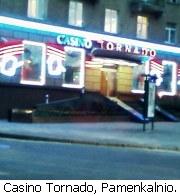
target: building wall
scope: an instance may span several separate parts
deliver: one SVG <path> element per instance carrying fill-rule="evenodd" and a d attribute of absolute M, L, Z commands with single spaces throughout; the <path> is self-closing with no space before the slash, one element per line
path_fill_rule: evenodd
<path fill-rule="evenodd" d="M 85 73 L 85 88 L 91 91 L 100 91 L 101 76 L 101 72 L 100 69 L 96 68 L 86 68 Z"/>
<path fill-rule="evenodd" d="M 132 67 L 130 67 L 124 64 L 125 65 L 119 65 L 117 69 L 117 70 L 108 69 L 98 68 L 86 68 L 85 73 L 85 88 L 88 90 L 93 91 L 97 91 L 107 95 L 113 94 L 114 92 L 119 93 L 130 93 L 132 89 L 132 75 L 133 71 Z M 106 77 L 107 82 L 107 86 L 106 87 L 105 81 L 102 80 L 103 74 L 105 72 L 107 79 Z M 106 93 L 101 91 L 105 91 L 104 90 L 103 88 L 107 88 L 106 91 Z M 114 83 L 115 81 L 115 85 Z"/>
<path fill-rule="evenodd" d="M 165 7 L 165 12 L 163 16 L 164 23 L 168 22 L 172 22 L 178 24 L 176 25 L 177 29 L 177 46 L 180 46 L 180 3 L 178 0 L 178 4 L 173 4 L 167 3 Z"/>
<path fill-rule="evenodd" d="M 23 109 L 33 109 L 39 104 L 44 104 L 46 99 L 45 97 L 48 93 L 49 97 L 50 102 L 54 101 L 61 100 L 78 97 L 80 96 L 80 92 L 73 90 L 65 89 L 45 88 L 37 86 L 24 86 L 8 85 L 4 85 L 0 84 L 0 108 L 1 106 L 0 114 L 0 118 L 6 118 L 7 120 L 10 110 L 14 108 Z"/>
<path fill-rule="evenodd" d="M 68 26 L 74 28 L 101 33 L 105 33 L 104 30 L 104 26 L 105 8 L 113 9 L 117 9 L 119 15 L 118 32 L 116 36 L 120 36 L 125 37 L 132 38 L 136 39 L 136 31 L 137 15 L 143 15 L 148 16 L 149 20 L 149 24 L 148 41 L 164 43 L 165 37 L 165 28 L 167 22 L 173 22 L 177 23 L 177 46 L 180 46 L 180 27 L 178 18 L 180 18 L 180 3 L 178 4 L 166 3 L 162 5 L 163 12 L 161 16 L 156 17 L 151 14 L 147 13 L 132 13 L 130 8 L 130 4 L 133 0 L 112 0 L 114 1 L 106 0 L 98 0 L 90 1 L 82 0 L 84 7 L 83 14 L 84 22 L 82 27 L 73 27 L 68 25 L 69 0 L 48 0 L 48 9 L 47 18 L 38 21 L 57 25 L 62 26 Z M 31 20 L 33 20 L 27 17 L 27 1 L 23 0 L 0 0 L 0 11 L 1 15 L 12 15 L 10 16 L 25 18 Z M 26 39 L 34 41 L 47 42 L 55 42 L 54 38 L 50 35 L 42 36 L 36 32 L 32 33 L 26 32 L 21 32 L 20 30 L 12 31 L 1 30 L 1 36 L 2 36 Z M 117 86 L 116 84 L 117 91 L 129 92 L 132 86 L 130 78 L 132 78 L 132 68 L 123 66 L 120 66 L 117 71 Z M 101 73 L 100 69 L 94 68 L 86 68 L 85 77 L 85 84 L 88 89 L 95 91 L 99 90 L 101 87 Z"/>
<path fill-rule="evenodd" d="M 122 93 L 130 93 L 132 88 L 132 67 L 128 67 L 127 65 L 123 65 L 119 66 L 119 67 L 117 71 L 117 92 Z"/>
<path fill-rule="evenodd" d="M 48 9 L 47 18 L 46 20 L 57 24 L 66 26 L 68 22 L 68 1 L 64 0 L 58 1 L 60 0 L 49 0 L 48 3 Z"/>
<path fill-rule="evenodd" d="M 117 9 L 119 14 L 118 33 L 113 36 L 119 36 L 136 39 L 136 32 L 137 14 L 130 12 L 130 2 L 133 0 L 96 0 L 92 1 L 82 0 L 84 4 L 83 16 L 84 22 L 82 27 L 74 27 L 68 25 L 69 0 L 49 0 L 47 17 L 42 20 L 36 19 L 31 19 L 27 17 L 27 0 L 0 0 L 0 15 L 6 15 L 19 18 L 38 21 L 39 22 L 46 23 L 78 29 L 107 34 L 104 31 L 104 26 L 105 8 Z M 44 103 L 45 94 L 50 94 L 50 100 L 54 101 L 59 99 L 63 99 L 72 97 L 79 96 L 79 92 L 74 90 L 52 89 L 30 86 L 6 86 L 1 84 L 0 92 L 1 96 L 1 105 L 0 118 L 7 118 L 8 110 L 15 107 L 24 108 L 28 108 L 40 103 Z M 101 92 L 110 95 L 114 90 L 118 93 L 130 93 L 132 86 L 133 68 L 123 64 L 117 66 L 116 72 L 112 72 L 112 70 L 104 70 L 100 68 L 92 68 L 86 67 L 85 72 L 85 88 L 88 90 Z M 165 5 L 163 14 L 159 17 L 155 17 L 152 15 L 145 13 L 138 13 L 149 17 L 149 36 L 147 41 L 162 43 L 164 43 L 165 37 L 165 27 L 167 22 L 172 22 L 177 23 L 177 46 L 180 46 L 180 21 L 178 20 L 180 17 L 180 4 L 175 5 L 167 3 Z M 17 38 L 43 42 L 55 42 L 54 38 L 48 32 L 45 37 L 37 32 L 23 32 L 19 30 L 8 31 L 1 28 L 0 34 L 1 36 Z M 105 83 L 104 77 L 107 77 L 108 84 Z"/>
<path fill-rule="evenodd" d="M 27 15 L 27 1 L 23 0 L 1 0 L 0 3 L 0 11 L 1 15 L 4 14 L 6 15 L 7 13 L 8 15 L 21 16 L 26 17 Z"/>

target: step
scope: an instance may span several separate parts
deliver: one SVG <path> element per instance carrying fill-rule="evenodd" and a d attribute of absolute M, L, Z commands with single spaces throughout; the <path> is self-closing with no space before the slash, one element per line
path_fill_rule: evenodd
<path fill-rule="evenodd" d="M 147 120 L 145 119 L 144 118 L 143 114 L 142 114 L 127 104 L 116 97 L 106 97 L 108 98 L 112 101 L 113 101 L 117 104 L 124 109 L 130 113 L 128 114 L 130 114 L 136 118 L 137 119 L 141 121 Z"/>
<path fill-rule="evenodd" d="M 34 109 L 26 109 L 12 108 L 10 114 L 9 121 L 14 122 L 26 122 L 31 123 L 32 121 L 32 114 L 33 116 Z"/>

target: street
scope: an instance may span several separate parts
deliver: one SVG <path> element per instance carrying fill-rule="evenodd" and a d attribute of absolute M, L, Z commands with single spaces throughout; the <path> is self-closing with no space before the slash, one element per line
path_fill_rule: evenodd
<path fill-rule="evenodd" d="M 84 180 L 97 179 L 120 179 L 118 180 L 127 179 L 154 179 L 152 180 L 161 179 L 180 179 L 180 152 L 146 150 L 134 148 L 106 147 L 102 146 L 84 145 L 46 142 L 4 139 L 0 139 L 0 179 L 10 179 L 14 180 L 23 179 L 25 180 L 30 179 L 34 180 L 39 179 L 57 179 L 61 180 L 66 179 L 80 179 Z"/>

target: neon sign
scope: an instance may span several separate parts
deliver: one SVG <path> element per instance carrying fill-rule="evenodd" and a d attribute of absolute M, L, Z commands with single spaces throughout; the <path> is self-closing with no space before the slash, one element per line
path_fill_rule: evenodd
<path fill-rule="evenodd" d="M 152 49 L 144 47 L 134 46 L 130 44 L 123 44 L 118 42 L 118 43 L 104 41 L 102 40 L 103 41 L 98 41 L 99 45 L 100 43 L 100 48 L 103 49 L 112 51 L 116 51 L 121 52 L 135 54 L 145 56 L 149 56 L 153 58 L 154 57 L 156 56 L 156 50 L 154 49 Z"/>
<path fill-rule="evenodd" d="M 157 50 L 148 48 L 135 46 L 128 44 L 117 43 L 104 41 L 105 40 L 96 41 L 98 40 L 92 40 L 80 37 L 69 35 L 63 34 L 59 34 L 57 37 L 57 43 L 61 45 L 65 45 L 74 47 L 81 48 L 90 49 L 94 47 L 94 45 L 98 46 L 99 48 L 107 50 L 116 51 L 127 53 L 135 54 L 145 56 L 155 57 L 156 55 L 156 51 Z"/>
<path fill-rule="evenodd" d="M 9 55 L 4 55 L 1 61 L 0 73 L 6 76 L 11 77 L 15 76 L 17 71 L 17 69 L 22 67 L 24 63 L 24 61 L 20 60 L 15 56 Z M 66 72 L 66 70 L 64 66 L 63 65 L 63 60 L 60 58 L 52 55 L 48 57 L 47 62 L 47 66 L 48 74 L 54 76 L 58 76 L 62 74 L 64 72 Z"/>
<path fill-rule="evenodd" d="M 71 46 L 74 47 L 78 47 L 87 49 L 91 49 L 93 46 L 93 44 L 91 40 L 84 38 L 73 36 L 62 34 L 61 34 L 57 36 L 57 43 L 63 45 Z"/>
<path fill-rule="evenodd" d="M 84 88 L 84 70 L 85 54 L 85 50 L 81 48 L 70 47 L 68 46 L 64 47 L 64 50 L 61 49 L 58 44 L 47 44 L 35 42 L 25 40 L 21 42 L 20 47 L 16 47 L 18 42 L 15 42 L 16 45 L 12 44 L 13 42 L 6 43 L 1 46 L 3 46 L 0 50 L 0 82 L 13 83 L 31 85 L 39 85 L 56 86 L 60 86 L 70 88 Z"/>
<path fill-rule="evenodd" d="M 66 72 L 66 70 L 64 66 L 63 65 L 63 61 L 62 59 L 55 56 L 56 55 L 52 55 L 50 56 L 49 56 L 47 60 L 47 64 L 48 74 L 54 76 L 58 76 L 62 74 L 64 72 Z"/>
<path fill-rule="evenodd" d="M 2 16 L 0 16 L 0 27 L 4 28 L 3 24 L 7 25 L 11 25 L 9 26 L 16 28 L 16 27 L 20 27 L 28 30 L 28 32 L 31 30 L 36 30 L 41 32 L 55 33 L 60 34 L 63 32 L 65 32 L 69 34 L 69 35 L 73 34 L 74 36 L 78 36 L 80 35 L 84 37 L 89 40 L 94 40 L 92 39 L 96 38 L 96 40 L 106 40 L 110 42 L 117 43 L 119 43 L 131 45 L 138 46 L 142 48 L 150 48 L 156 50 L 178 54 L 180 53 L 180 48 L 178 47 L 170 46 L 161 44 L 153 43 L 137 40 L 108 35 L 106 35 L 95 33 L 79 30 L 71 29 L 73 28 L 68 28 L 57 26 L 51 25 L 35 22 L 18 19 Z"/>
<path fill-rule="evenodd" d="M 5 55 L 4 56 L 2 59 L 0 72 L 1 73 L 7 76 L 11 77 L 15 75 L 16 73 L 16 69 L 21 66 L 21 62 L 18 62 L 18 60 L 15 56 Z"/>

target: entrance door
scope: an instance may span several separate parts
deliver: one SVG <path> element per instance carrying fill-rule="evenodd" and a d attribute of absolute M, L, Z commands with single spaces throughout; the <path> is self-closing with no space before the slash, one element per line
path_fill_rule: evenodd
<path fill-rule="evenodd" d="M 116 72 L 112 71 L 114 72 L 110 71 L 106 70 L 107 71 L 102 70 L 101 73 L 101 91 L 100 89 L 101 94 L 103 94 L 105 96 L 113 96 L 116 90 Z"/>

